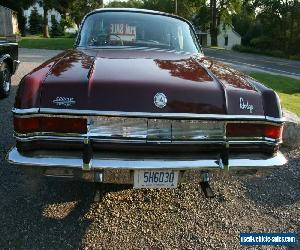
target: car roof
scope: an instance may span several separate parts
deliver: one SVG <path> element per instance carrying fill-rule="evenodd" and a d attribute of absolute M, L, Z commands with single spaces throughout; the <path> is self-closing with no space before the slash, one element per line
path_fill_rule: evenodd
<path fill-rule="evenodd" d="M 100 9 L 96 9 L 88 13 L 86 16 L 90 15 L 94 13 L 101 12 L 108 12 L 112 11 L 123 12 L 127 12 L 144 13 L 148 14 L 161 15 L 168 16 L 182 20 L 186 22 L 190 23 L 188 20 L 180 16 L 174 14 L 163 12 L 152 10 L 147 9 L 131 8 L 98 8 Z"/>
<path fill-rule="evenodd" d="M 114 12 L 112 11 L 120 12 L 124 12 L 143 13 L 157 15 L 162 15 L 172 17 L 188 23 L 190 27 L 191 27 L 195 34 L 196 36 L 195 30 L 191 22 L 188 20 L 180 16 L 174 14 L 168 13 L 153 10 L 134 8 L 99 8 L 101 9 L 96 9 L 86 14 L 83 19 L 81 23 L 77 38 L 76 37 L 75 45 L 77 45 L 78 41 L 79 35 L 81 32 L 81 28 L 86 18 L 91 15 L 95 13 L 106 12 Z M 197 35 L 196 38 L 198 41 Z"/>

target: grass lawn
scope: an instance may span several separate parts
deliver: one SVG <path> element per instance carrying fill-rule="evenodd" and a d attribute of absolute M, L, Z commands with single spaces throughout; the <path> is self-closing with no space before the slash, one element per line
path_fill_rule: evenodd
<path fill-rule="evenodd" d="M 59 50 L 63 50 L 67 49 L 72 48 L 75 40 L 74 38 L 44 38 L 37 36 L 30 36 L 26 37 L 23 37 L 19 42 L 19 47 L 26 48 L 44 49 Z"/>
<path fill-rule="evenodd" d="M 260 73 L 255 72 L 248 74 L 259 81 L 265 85 L 271 88 L 277 92 L 280 97 L 282 106 L 286 109 L 297 114 L 299 117 L 300 115 L 300 80 L 278 75 L 273 75 L 265 73 Z"/>

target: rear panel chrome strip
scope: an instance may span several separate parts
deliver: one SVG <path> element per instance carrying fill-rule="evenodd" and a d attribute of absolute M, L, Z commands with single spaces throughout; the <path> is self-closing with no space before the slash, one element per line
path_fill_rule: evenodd
<path fill-rule="evenodd" d="M 37 108 L 21 109 L 18 109 L 14 108 L 13 110 L 12 108 L 12 112 L 17 115 L 26 115 L 35 114 L 39 113 L 39 110 L 41 109 Z"/>
<path fill-rule="evenodd" d="M 38 136 L 40 135 L 26 137 L 15 135 L 16 140 L 21 142 L 42 141 L 46 141 L 69 142 L 79 142 L 83 143 L 84 139 L 88 137 L 92 142 L 103 143 L 109 143 L 124 144 L 128 143 L 133 144 L 155 144 L 160 143 L 172 145 L 185 145 L 190 144 L 195 145 L 200 144 L 198 145 L 205 144 L 224 144 L 228 143 L 233 145 L 236 144 L 261 144 L 274 145 L 278 145 L 281 141 L 270 140 L 269 141 L 267 137 L 266 140 L 254 140 L 253 138 L 249 138 L 249 140 L 243 139 L 245 140 L 228 140 L 230 141 L 222 140 L 200 140 L 198 141 L 194 140 L 186 141 L 180 140 L 174 141 L 160 141 L 152 140 L 154 141 L 140 139 L 142 140 L 119 139 L 109 138 L 111 139 L 93 137 L 89 137 L 87 135 L 77 136 L 49 136 L 51 135 L 43 136 Z"/>
<path fill-rule="evenodd" d="M 12 112 L 16 115 L 24 115 L 37 114 L 41 115 L 46 114 L 54 114 L 58 115 L 62 114 L 67 115 L 80 115 L 84 116 L 91 115 L 107 116 L 130 117 L 158 118 L 158 119 L 162 118 L 179 119 L 200 119 L 223 120 L 243 120 L 264 121 L 268 121 L 277 123 L 281 123 L 285 121 L 285 117 L 277 118 L 261 115 L 243 115 L 209 114 L 185 113 L 162 113 L 140 112 L 134 112 L 112 111 L 108 111 L 86 110 L 64 109 L 42 108 L 33 108 L 31 109 L 13 109 Z"/>

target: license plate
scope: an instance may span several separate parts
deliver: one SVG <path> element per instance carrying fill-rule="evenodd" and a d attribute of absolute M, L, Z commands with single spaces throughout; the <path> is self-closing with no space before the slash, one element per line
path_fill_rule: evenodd
<path fill-rule="evenodd" d="M 175 188 L 177 187 L 178 179 L 178 171 L 168 170 L 135 170 L 134 173 L 134 188 Z"/>

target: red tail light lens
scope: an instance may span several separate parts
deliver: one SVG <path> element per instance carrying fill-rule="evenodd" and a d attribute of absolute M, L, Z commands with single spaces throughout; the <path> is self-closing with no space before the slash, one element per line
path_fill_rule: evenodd
<path fill-rule="evenodd" d="M 17 132 L 22 134 L 35 132 L 39 131 L 40 126 L 39 125 L 39 119 L 38 117 L 24 118 L 14 117 L 13 121 L 14 123 L 14 130 Z"/>
<path fill-rule="evenodd" d="M 24 118 L 14 117 L 14 128 L 17 133 L 22 133 L 45 132 L 68 133 L 79 133 L 83 134 L 87 132 L 87 120 L 83 118 L 73 118 L 51 117 L 38 117 Z"/>
<path fill-rule="evenodd" d="M 251 123 L 228 123 L 226 127 L 226 133 L 227 137 L 266 137 L 274 139 L 280 139 L 282 136 L 282 131 L 283 127 L 280 125 L 261 124 Z"/>
<path fill-rule="evenodd" d="M 40 120 L 40 125 L 41 131 L 49 132 L 70 133 L 86 133 L 87 131 L 87 121 L 86 119 L 78 118 L 70 118 L 50 117 L 41 117 Z"/>
<path fill-rule="evenodd" d="M 264 131 L 264 136 L 269 138 L 278 139 L 282 137 L 283 127 L 283 126 L 266 125 Z"/>

